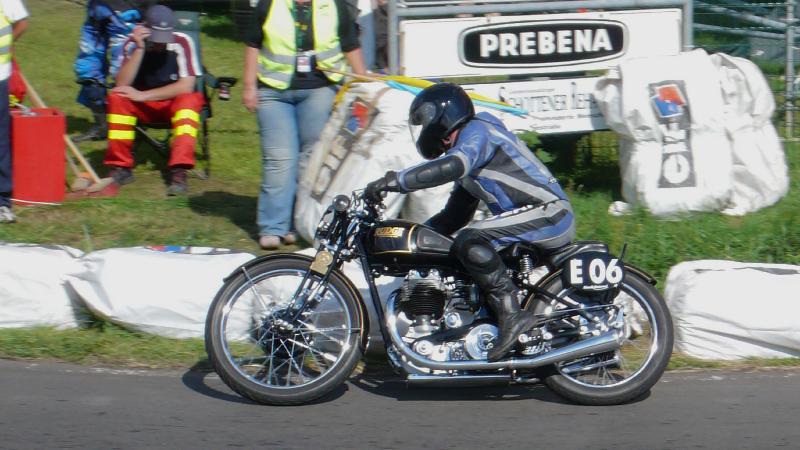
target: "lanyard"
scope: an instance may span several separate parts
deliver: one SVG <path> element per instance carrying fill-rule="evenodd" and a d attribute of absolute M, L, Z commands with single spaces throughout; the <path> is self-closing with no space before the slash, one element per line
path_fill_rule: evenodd
<path fill-rule="evenodd" d="M 296 51 L 302 51 L 307 31 L 311 23 L 311 17 L 313 5 L 313 0 L 311 0 L 305 4 L 303 8 L 298 8 L 298 4 L 294 2 L 291 10 L 295 25 Z"/>

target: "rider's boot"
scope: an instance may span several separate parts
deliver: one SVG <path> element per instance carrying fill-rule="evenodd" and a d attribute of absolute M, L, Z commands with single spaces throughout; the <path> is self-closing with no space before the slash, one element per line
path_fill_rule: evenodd
<path fill-rule="evenodd" d="M 521 334 L 525 333 L 535 326 L 537 321 L 534 315 L 530 312 L 521 310 L 518 297 L 519 291 L 509 278 L 506 282 L 500 283 L 486 293 L 487 303 L 496 316 L 499 334 L 493 346 L 489 351 L 487 357 L 488 361 L 493 362 L 500 360 L 511 350 Z"/>
<path fill-rule="evenodd" d="M 108 128 L 105 110 L 101 112 L 93 112 L 94 124 L 87 130 L 83 133 L 73 137 L 72 142 L 97 141 L 105 140 L 107 138 Z"/>
<path fill-rule="evenodd" d="M 493 362 L 502 358 L 511 350 L 521 334 L 536 325 L 536 321 L 533 315 L 520 309 L 518 297 L 519 290 L 509 275 L 506 266 L 489 241 L 479 231 L 468 229 L 463 231 L 456 237 L 453 247 L 454 252 L 480 288 L 490 309 L 494 312 L 497 319 L 499 334 L 493 346 L 488 353 L 488 360 Z"/>

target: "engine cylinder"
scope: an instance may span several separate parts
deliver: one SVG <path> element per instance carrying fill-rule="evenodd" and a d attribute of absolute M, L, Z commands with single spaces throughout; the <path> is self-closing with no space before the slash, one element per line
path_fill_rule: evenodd
<path fill-rule="evenodd" d="M 446 300 L 446 294 L 440 287 L 440 283 L 436 281 L 423 279 L 408 284 L 403 288 L 399 301 L 400 310 L 404 312 L 408 317 L 413 319 L 418 316 L 429 316 L 434 319 L 438 319 L 442 317 L 443 312 Z"/>

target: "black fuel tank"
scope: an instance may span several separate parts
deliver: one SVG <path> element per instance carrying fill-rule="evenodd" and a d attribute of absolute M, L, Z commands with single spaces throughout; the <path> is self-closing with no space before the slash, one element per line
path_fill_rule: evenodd
<path fill-rule="evenodd" d="M 412 268 L 420 269 L 445 266 L 452 267 L 456 262 L 450 256 L 450 250 L 453 240 L 424 225 L 402 220 L 390 220 L 378 224 L 369 231 L 366 244 L 370 259 L 373 264 L 387 267 L 391 271 L 406 271 Z"/>

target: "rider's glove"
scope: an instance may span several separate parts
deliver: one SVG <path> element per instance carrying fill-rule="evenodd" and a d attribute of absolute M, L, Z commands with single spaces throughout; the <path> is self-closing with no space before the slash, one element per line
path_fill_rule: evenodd
<path fill-rule="evenodd" d="M 402 190 L 399 183 L 397 173 L 393 171 L 388 171 L 384 176 L 367 184 L 364 194 L 365 198 L 371 202 L 378 203 L 382 201 L 385 196 L 385 192 L 389 191 L 394 192 L 401 192 Z"/>

